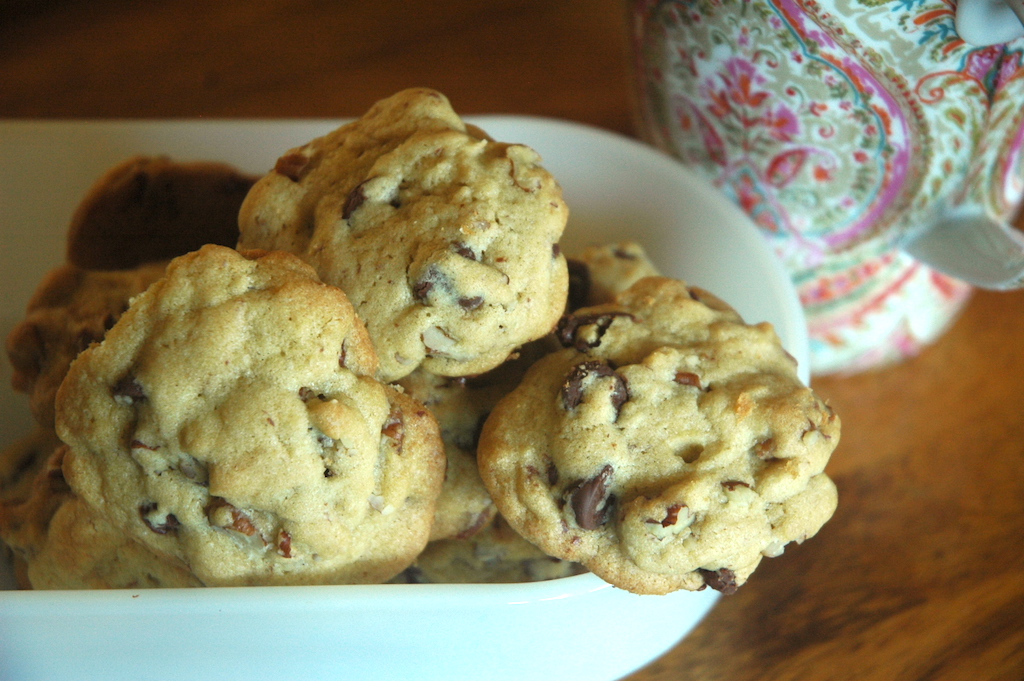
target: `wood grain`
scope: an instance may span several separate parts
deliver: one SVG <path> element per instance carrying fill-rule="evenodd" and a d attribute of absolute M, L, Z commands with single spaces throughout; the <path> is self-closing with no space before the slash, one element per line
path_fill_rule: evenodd
<path fill-rule="evenodd" d="M 630 677 L 634 681 L 773 681 L 819 679 L 942 681 L 1024 679 L 1024 293 L 981 293 L 942 339 L 909 362 L 853 376 L 818 378 L 814 384 L 843 417 L 843 439 L 829 469 L 840 487 L 840 510 L 818 536 L 765 563 L 736 595 L 724 598 L 694 633 L 665 656 Z M 442 89 L 461 113 L 516 113 L 562 117 L 625 133 L 632 133 L 625 11 L 618 0 L 547 2 L 542 0 L 319 2 L 312 0 L 65 1 L 0 3 L 0 115 L 7 117 L 343 117 L 360 115 L 373 101 L 409 85 Z"/>

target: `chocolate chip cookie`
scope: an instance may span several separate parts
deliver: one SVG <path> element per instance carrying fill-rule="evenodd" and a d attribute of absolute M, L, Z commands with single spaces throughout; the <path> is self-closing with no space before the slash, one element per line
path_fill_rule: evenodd
<path fill-rule="evenodd" d="M 557 332 L 564 349 L 536 362 L 518 388 L 498 404 L 484 425 L 477 454 L 482 476 L 498 508 L 513 528 L 552 556 L 581 563 L 610 583 L 640 594 L 709 587 L 729 593 L 746 580 L 764 556 L 776 556 L 792 541 L 800 542 L 816 533 L 834 512 L 837 491 L 823 469 L 839 439 L 840 421 L 831 408 L 798 380 L 795 364 L 768 323 L 748 325 L 730 307 L 712 295 L 673 279 L 643 278 L 609 304 L 585 308 L 563 318 Z"/>
<path fill-rule="evenodd" d="M 134 156 L 111 168 L 94 183 L 72 216 L 66 245 L 68 262 L 85 269 L 100 270 L 131 269 L 145 263 L 172 258 L 193 251 L 208 243 L 234 247 L 238 237 L 237 215 L 242 202 L 256 179 L 227 164 L 214 161 L 178 161 L 162 156 Z"/>
<path fill-rule="evenodd" d="M 579 253 L 568 258 L 570 282 L 568 310 L 611 302 L 617 294 L 625 290 L 644 277 L 661 275 L 641 245 L 631 241 L 622 241 L 617 243 L 589 246 Z"/>
<path fill-rule="evenodd" d="M 195 587 L 203 585 L 180 560 L 156 554 L 109 522 L 80 498 L 69 495 L 57 509 L 49 522 L 45 538 L 27 561 L 25 572 L 29 585 L 34 589 L 128 589 L 182 587 Z"/>
<path fill-rule="evenodd" d="M 431 90 L 413 88 L 376 103 L 362 118 L 281 156 L 273 170 L 255 185 L 241 208 L 239 247 L 287 250 L 312 263 L 325 282 L 342 287 L 365 322 L 380 355 L 382 379 L 391 382 L 422 366 L 433 374 L 455 376 L 478 374 L 494 368 L 520 345 L 549 333 L 564 308 L 567 291 L 566 263 L 557 245 L 569 214 L 558 183 L 540 164 L 540 156 L 526 145 L 497 143 L 459 118 L 443 95 Z"/>
<path fill-rule="evenodd" d="M 56 432 L 70 446 L 63 467 L 72 490 L 102 518 L 162 559 L 181 563 L 204 585 L 233 585 L 374 582 L 387 580 L 409 565 L 426 544 L 444 471 L 444 455 L 436 421 L 420 403 L 374 378 L 378 361 L 365 329 L 342 291 L 319 281 L 311 267 L 287 253 L 239 252 L 216 245 L 172 260 L 164 277 L 138 296 L 101 342 L 88 348 L 73 362 L 56 398 Z"/>
<path fill-rule="evenodd" d="M 8 447 L 0 456 L 0 540 L 10 548 L 21 567 L 39 552 L 46 541 L 50 521 L 57 510 L 71 494 L 62 473 L 62 462 L 67 448 L 57 438 L 53 431 L 38 427 L 34 432 Z"/>
<path fill-rule="evenodd" d="M 480 477 L 476 454 L 479 435 L 485 419 L 498 401 L 516 387 L 531 364 L 555 348 L 550 339 L 542 339 L 526 345 L 499 367 L 481 375 L 469 377 L 444 377 L 419 369 L 397 382 L 407 394 L 423 403 L 438 420 L 448 462 L 448 466 L 431 533 L 431 541 L 468 538 L 490 523 L 496 512 L 491 498 Z"/>
<path fill-rule="evenodd" d="M 167 262 L 160 261 L 120 271 L 90 271 L 73 264 L 65 264 L 49 272 L 39 285 L 28 305 L 26 316 L 8 335 L 6 348 L 13 370 L 12 382 L 15 390 L 29 394 L 31 411 L 36 421 L 45 428 L 53 429 L 55 394 L 71 362 L 89 345 L 100 340 L 128 306 L 129 301 L 163 275 Z"/>

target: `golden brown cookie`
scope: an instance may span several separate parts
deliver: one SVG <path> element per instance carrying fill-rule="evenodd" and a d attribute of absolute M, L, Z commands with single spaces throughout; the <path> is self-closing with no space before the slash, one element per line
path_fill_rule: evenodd
<path fill-rule="evenodd" d="M 92 343 L 100 340 L 128 306 L 129 301 L 163 275 L 166 262 L 155 262 L 120 271 L 89 271 L 72 264 L 66 264 L 50 271 L 39 285 L 28 305 L 25 318 L 12 330 L 7 339 L 6 348 L 13 370 L 12 382 L 15 390 L 29 394 L 31 411 L 36 421 L 45 428 L 53 429 L 55 394 L 71 363 L 79 353 Z"/>
<path fill-rule="evenodd" d="M 377 359 L 363 325 L 341 290 L 321 283 L 309 266 L 287 253 L 239 252 L 216 245 L 172 260 L 165 276 L 137 298 L 100 343 L 89 348 L 74 361 L 57 397 L 57 431 L 70 448 L 64 467 L 70 486 L 99 516 L 162 559 L 180 562 L 204 585 L 380 582 L 408 566 L 427 542 L 444 471 L 444 457 L 436 421 L 421 404 L 375 378 Z"/>
<path fill-rule="evenodd" d="M 558 336 L 566 348 L 535 363 L 518 388 L 499 403 L 485 423 L 477 453 L 482 477 L 502 515 L 516 531 L 554 557 L 579 562 L 610 583 L 638 593 L 660 593 L 709 586 L 729 593 L 748 578 L 763 556 L 779 555 L 788 542 L 800 542 L 816 533 L 836 509 L 836 489 L 823 470 L 839 439 L 840 421 L 830 408 L 798 379 L 795 365 L 769 324 L 746 325 L 734 311 L 712 295 L 668 278 L 650 277 L 639 281 L 609 304 L 581 309 L 561 320 Z"/>
<path fill-rule="evenodd" d="M 641 245 L 632 241 L 622 241 L 617 243 L 590 246 L 568 259 L 570 276 L 569 311 L 583 307 L 609 303 L 619 294 L 644 277 L 661 275 Z"/>
<path fill-rule="evenodd" d="M 440 92 L 413 88 L 376 103 L 361 119 L 286 153 L 250 193 L 241 209 L 239 247 L 290 250 L 315 266 L 323 281 L 342 287 L 365 322 L 380 355 L 382 379 L 393 382 L 421 366 L 434 374 L 455 376 L 479 374 L 500 365 L 518 346 L 549 333 L 563 310 L 567 291 L 566 263 L 557 245 L 569 215 L 559 185 L 541 165 L 538 154 L 524 145 L 497 143 L 463 122 Z"/>

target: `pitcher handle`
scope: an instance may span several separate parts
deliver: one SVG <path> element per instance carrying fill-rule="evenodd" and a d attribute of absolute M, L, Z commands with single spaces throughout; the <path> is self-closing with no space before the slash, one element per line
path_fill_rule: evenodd
<path fill-rule="evenodd" d="M 1024 35 L 1024 2 L 1020 0 L 959 0 L 956 7 L 955 26 L 958 35 L 967 43 L 979 47 L 1008 42 Z"/>
<path fill-rule="evenodd" d="M 903 245 L 904 251 L 940 272 L 985 289 L 1008 290 L 1024 288 L 1024 234 L 1006 223 L 992 218 L 980 210 L 961 210 L 947 215 Z"/>

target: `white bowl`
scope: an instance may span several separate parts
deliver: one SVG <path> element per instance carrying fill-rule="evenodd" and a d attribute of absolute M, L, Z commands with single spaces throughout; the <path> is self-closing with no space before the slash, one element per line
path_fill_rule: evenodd
<path fill-rule="evenodd" d="M 623 677 L 670 649 L 702 619 L 719 597 L 713 590 L 640 597 L 615 588 L 588 574 L 547 582 L 505 585 L 394 585 L 91 591 L 14 591 L 9 565 L 0 565 L 0 663 L 0 678 L 10 681 L 36 679 L 204 679 L 257 681 L 263 679 L 546 679 L 598 681 Z M 491 116 L 470 119 L 499 140 L 534 146 L 563 187 L 572 214 L 562 246 L 570 254 L 582 245 L 629 238 L 641 242 L 662 271 L 708 289 L 733 304 L 749 322 L 773 322 L 789 352 L 799 360 L 802 380 L 809 381 L 807 334 L 803 314 L 793 286 L 752 223 L 713 188 L 668 157 L 628 138 L 572 123 L 527 117 Z M 177 160 L 204 159 L 225 161 L 253 174 L 266 172 L 282 152 L 336 128 L 340 121 L 149 121 L 64 122 L 0 121 L 0 237 L 0 272 L 4 272 L 4 293 L 0 308 L 0 332 L 5 336 L 21 318 L 30 295 L 45 272 L 62 261 L 64 231 L 77 201 L 102 172 L 132 154 L 166 154 Z M 0 387 L 0 447 L 29 432 L 31 420 L 25 398 L 10 389 L 10 366 L 4 361 Z"/>

